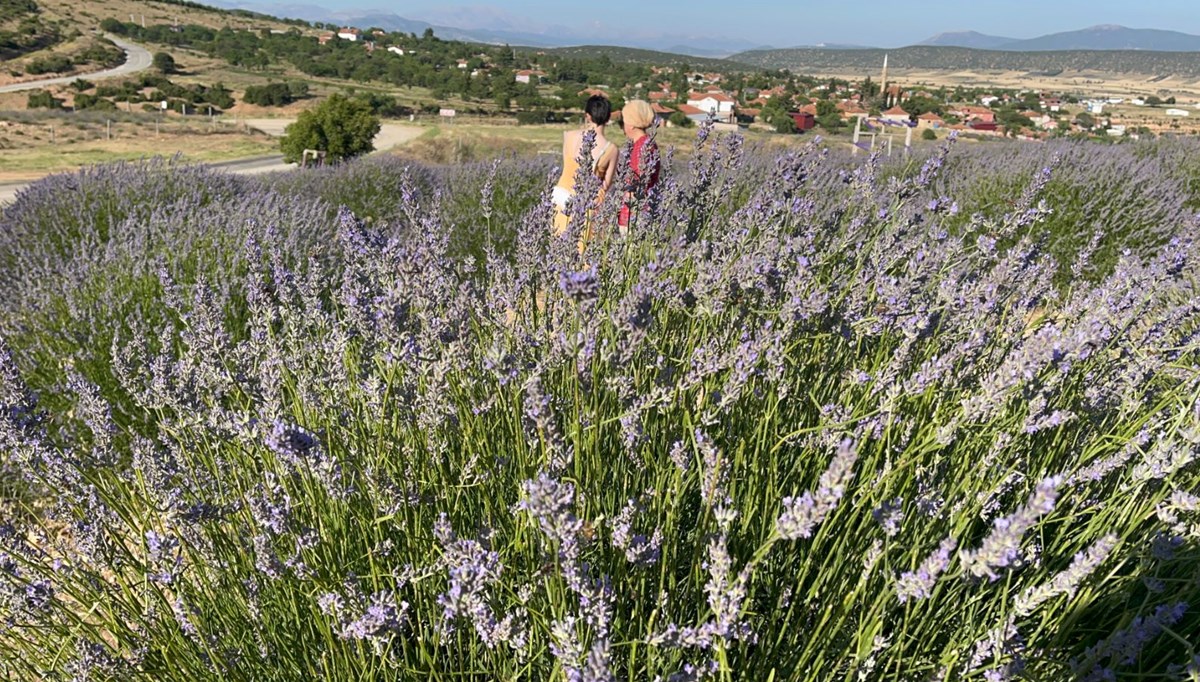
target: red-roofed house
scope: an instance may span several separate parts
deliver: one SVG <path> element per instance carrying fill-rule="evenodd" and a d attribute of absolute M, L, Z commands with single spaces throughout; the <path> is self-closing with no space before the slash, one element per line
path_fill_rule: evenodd
<path fill-rule="evenodd" d="M 321 45 L 326 45 L 336 37 L 335 33 L 329 32 L 323 32 L 318 37 L 318 43 Z"/>
<path fill-rule="evenodd" d="M 677 107 L 677 110 L 689 118 L 699 123 L 706 122 L 710 116 L 709 112 L 688 104 L 682 104 Z"/>
<path fill-rule="evenodd" d="M 676 100 L 677 96 L 674 92 L 667 91 L 665 92 L 653 92 L 649 93 L 648 98 L 651 103 Z"/>
<path fill-rule="evenodd" d="M 917 117 L 918 128 L 928 128 L 937 129 L 942 127 L 945 125 L 945 121 L 938 115 L 932 112 L 927 112 Z"/>
<path fill-rule="evenodd" d="M 911 116 L 909 113 L 899 106 L 895 106 L 882 113 L 881 118 L 884 120 L 902 123 L 909 123 L 911 120 Z"/>
<path fill-rule="evenodd" d="M 515 82 L 528 84 L 539 80 L 546 75 L 545 72 L 537 70 L 518 70 L 515 75 Z"/>
<path fill-rule="evenodd" d="M 657 103 L 653 103 L 651 106 L 657 120 L 662 124 L 666 124 L 669 118 L 674 112 L 675 110 Z"/>
<path fill-rule="evenodd" d="M 995 123 L 995 113 L 990 109 L 986 107 L 970 106 L 963 106 L 951 112 L 965 121 L 978 120 L 987 123 Z"/>
<path fill-rule="evenodd" d="M 357 41 L 361 38 L 362 34 L 361 30 L 353 27 L 344 27 L 338 31 L 337 37 L 354 42 Z"/>
<path fill-rule="evenodd" d="M 691 106 L 711 114 L 715 119 L 721 122 L 735 122 L 734 109 L 737 101 L 723 93 L 693 93 L 688 94 L 687 104 Z"/>

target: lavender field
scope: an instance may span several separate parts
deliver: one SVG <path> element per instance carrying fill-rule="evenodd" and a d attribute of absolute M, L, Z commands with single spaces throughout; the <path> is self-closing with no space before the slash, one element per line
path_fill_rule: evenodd
<path fill-rule="evenodd" d="M 311 172 L 242 179 L 167 161 L 103 167 L 46 179 L 22 193 L 0 218 L 0 671 L 5 680 L 1089 680 L 1200 679 L 1200 244 L 1200 143 L 1175 139 L 1124 145 L 954 145 L 912 160 L 851 157 L 819 143 L 777 156 L 701 129 L 693 149 L 667 154 L 661 192 L 625 240 L 604 231 L 578 254 L 587 204 L 576 201 L 570 234 L 551 238 L 551 163 L 513 160 L 449 169 L 379 159 Z"/>

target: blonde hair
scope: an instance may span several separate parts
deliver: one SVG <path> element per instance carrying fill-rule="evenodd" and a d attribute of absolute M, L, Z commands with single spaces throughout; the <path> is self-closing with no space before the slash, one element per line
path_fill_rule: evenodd
<path fill-rule="evenodd" d="M 638 129 L 647 130 L 653 126 L 656 120 L 655 114 L 649 103 L 643 100 L 631 100 L 626 103 L 622 110 L 622 118 L 631 126 Z"/>

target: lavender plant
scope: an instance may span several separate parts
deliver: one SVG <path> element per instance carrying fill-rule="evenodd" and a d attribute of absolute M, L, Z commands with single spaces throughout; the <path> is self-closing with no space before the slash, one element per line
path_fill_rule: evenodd
<path fill-rule="evenodd" d="M 287 680 L 334 679 L 1046 679 L 1172 676 L 1194 671 L 1199 627 L 1200 306 L 1196 305 L 1197 249 L 1186 199 L 1152 147 L 950 147 L 908 164 L 846 157 L 818 143 L 772 156 L 703 128 L 686 162 L 667 149 L 657 198 L 626 239 L 615 233 L 615 191 L 591 220 L 592 238 L 578 251 L 586 210 L 559 241 L 550 237 L 550 168 L 516 160 L 451 171 L 383 160 L 305 175 L 236 180 L 179 165 L 119 166 L 54 178 L 23 193 L 1 222 L 0 456 L 11 479 L 0 535 L 0 675 L 6 679 Z M 1123 216 L 1092 215 L 1112 192 L 1104 180 L 1138 190 Z"/>

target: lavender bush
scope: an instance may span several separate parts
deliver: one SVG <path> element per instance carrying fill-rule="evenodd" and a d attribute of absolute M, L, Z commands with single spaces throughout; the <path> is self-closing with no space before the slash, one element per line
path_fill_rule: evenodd
<path fill-rule="evenodd" d="M 123 166 L 56 178 L 21 195 L 0 226 L 6 287 L 0 301 L 0 452 L 22 492 L 7 499 L 0 535 L 0 673 L 11 679 L 146 680 L 475 679 L 1107 679 L 1196 675 L 1200 600 L 1200 387 L 1195 226 L 1177 179 L 1140 146 L 947 149 L 908 164 L 842 157 L 817 144 L 772 158 L 702 128 L 687 159 L 665 153 L 666 174 L 624 241 L 607 224 L 578 252 L 595 186 L 583 181 L 567 236 L 550 237 L 549 167 L 515 160 L 454 171 L 383 162 L 306 175 L 240 181 L 185 167 Z M 1071 221 L 1106 201 L 1106 184 L 1138 189 L 1125 220 L 1103 215 Z M 85 188 L 75 205 L 58 199 L 68 187 Z M 1144 159 L 1133 181 L 1123 158 Z M 1124 239 L 1102 266 L 1095 254 Z M 1084 178 L 1088 158 L 1105 176 Z"/>

